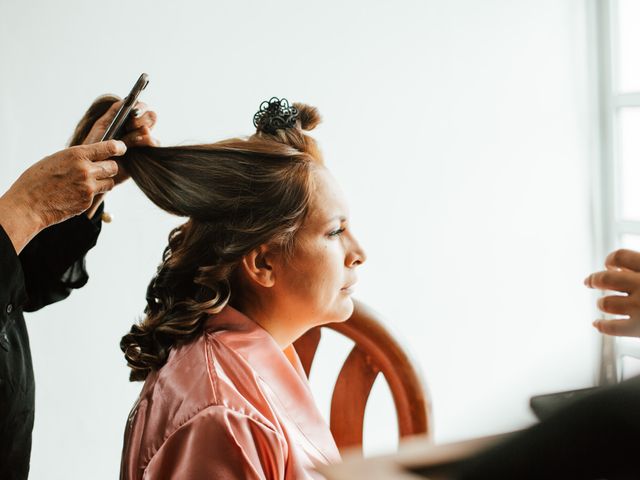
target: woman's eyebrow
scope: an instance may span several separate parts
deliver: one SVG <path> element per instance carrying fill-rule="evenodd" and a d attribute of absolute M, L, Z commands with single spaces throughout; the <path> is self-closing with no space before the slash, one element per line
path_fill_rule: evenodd
<path fill-rule="evenodd" d="M 342 222 L 346 222 L 347 220 L 346 216 L 342 215 L 336 215 L 325 222 L 325 224 L 328 224 L 333 222 L 336 220 L 340 220 L 341 224 Z"/>

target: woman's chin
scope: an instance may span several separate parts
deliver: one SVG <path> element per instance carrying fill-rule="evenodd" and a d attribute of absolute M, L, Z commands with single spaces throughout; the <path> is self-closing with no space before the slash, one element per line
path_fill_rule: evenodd
<path fill-rule="evenodd" d="M 348 320 L 352 316 L 354 309 L 354 304 L 352 298 L 348 295 L 341 303 L 340 313 L 337 317 L 333 322 L 343 322 Z"/>
<path fill-rule="evenodd" d="M 320 316 L 315 317 L 316 320 L 315 325 L 323 325 L 331 323 L 340 323 L 348 320 L 352 316 L 354 309 L 354 303 L 350 296 L 341 297 L 334 305 L 336 305 L 331 310 L 327 310 Z"/>

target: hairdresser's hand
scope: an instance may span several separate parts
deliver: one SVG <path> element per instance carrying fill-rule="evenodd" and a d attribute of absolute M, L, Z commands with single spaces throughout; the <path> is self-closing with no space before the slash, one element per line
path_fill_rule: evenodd
<path fill-rule="evenodd" d="M 133 115 L 126 122 L 124 128 L 125 133 L 121 139 L 128 147 L 145 146 L 156 146 L 159 144 L 151 135 L 151 131 L 155 124 L 157 119 L 156 113 L 148 108 L 146 104 L 142 102 L 137 102 L 133 110 Z M 84 141 L 83 144 L 89 144 L 94 143 L 100 140 L 108 128 L 122 104 L 122 100 L 116 102 L 95 122 Z M 130 177 L 122 162 L 118 162 L 118 172 L 114 179 L 115 185 L 119 185 Z M 104 195 L 99 195 L 94 198 L 92 205 L 87 209 L 86 216 L 91 219 L 95 214 L 99 206 L 104 201 Z"/>
<path fill-rule="evenodd" d="M 606 270 L 590 274 L 585 280 L 585 285 L 591 288 L 614 291 L 622 294 L 601 297 L 598 301 L 598 308 L 605 313 L 628 316 L 628 318 L 608 320 L 600 319 L 592 323 L 601 333 L 618 336 L 640 336 L 640 253 L 630 250 L 622 249 L 612 252 L 606 259 L 605 264 Z"/>
<path fill-rule="evenodd" d="M 159 143 L 151 135 L 151 131 L 155 125 L 157 120 L 157 114 L 152 110 L 143 102 L 137 102 L 133 110 L 133 114 L 125 124 L 124 129 L 125 133 L 121 139 L 128 147 L 145 146 L 157 146 Z M 122 104 L 122 99 L 112 105 L 106 113 L 95 122 L 83 143 L 84 144 L 89 144 L 98 142 L 105 133 Z M 115 184 L 117 185 L 125 181 L 129 176 L 122 164 L 122 162 L 118 162 L 120 168 L 118 174 L 115 178 Z"/>
<path fill-rule="evenodd" d="M 27 169 L 0 199 L 0 223 L 6 231 L 18 253 L 38 232 L 51 225 L 58 223 L 83 212 L 91 206 L 95 196 L 100 195 L 112 189 L 115 183 L 114 178 L 118 171 L 117 163 L 110 158 L 123 155 L 127 149 L 123 142 L 112 140 L 111 141 L 71 147 L 48 156 Z"/>

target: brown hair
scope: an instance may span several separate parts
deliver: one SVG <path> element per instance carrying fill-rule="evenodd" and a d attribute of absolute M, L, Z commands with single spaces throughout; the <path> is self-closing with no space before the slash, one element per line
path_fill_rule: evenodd
<path fill-rule="evenodd" d="M 243 256 L 264 243 L 280 246 L 284 255 L 291 252 L 295 235 L 303 222 L 308 210 L 312 191 L 311 169 L 323 163 L 316 142 L 302 131 L 314 129 L 321 119 L 316 108 L 301 104 L 293 104 L 299 113 L 295 126 L 270 133 L 259 131 L 247 138 L 235 138 L 210 144 L 185 146 L 130 148 L 120 162 L 147 197 L 166 212 L 190 218 L 187 222 L 171 231 L 158 271 L 148 286 L 145 317 L 122 338 L 120 346 L 131 369 L 130 380 L 144 380 L 149 372 L 163 367 L 172 346 L 198 336 L 205 318 L 221 311 L 228 303 L 232 293 L 231 277 Z M 74 138 L 89 130 L 90 126 L 118 98 L 106 95 L 95 101 L 77 127 Z"/>

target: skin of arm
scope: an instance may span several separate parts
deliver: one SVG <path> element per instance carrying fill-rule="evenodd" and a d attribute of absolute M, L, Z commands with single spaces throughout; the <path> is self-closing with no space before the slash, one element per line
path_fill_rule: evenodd
<path fill-rule="evenodd" d="M 94 196 L 111 190 L 115 184 L 113 177 L 118 173 L 118 164 L 109 158 L 123 155 L 126 151 L 126 145 L 120 141 L 111 140 L 95 144 L 72 147 L 55 153 L 39 161 L 24 172 L 0 199 L 0 224 L 11 240 L 18 255 L 27 243 L 44 228 L 61 222 L 86 210 L 92 205 Z"/>
<path fill-rule="evenodd" d="M 0 224 L 11 240 L 17 255 L 41 230 L 84 212 L 89 219 L 95 215 L 106 193 L 129 177 L 125 169 L 114 159 L 124 154 L 129 146 L 153 146 L 159 143 L 151 137 L 151 130 L 157 121 L 157 114 L 140 101 L 136 105 L 136 115 L 126 123 L 126 133 L 122 139 L 99 142 L 123 102 L 118 100 L 94 124 L 81 145 L 71 147 L 48 156 L 27 169 L 0 199 Z"/>

